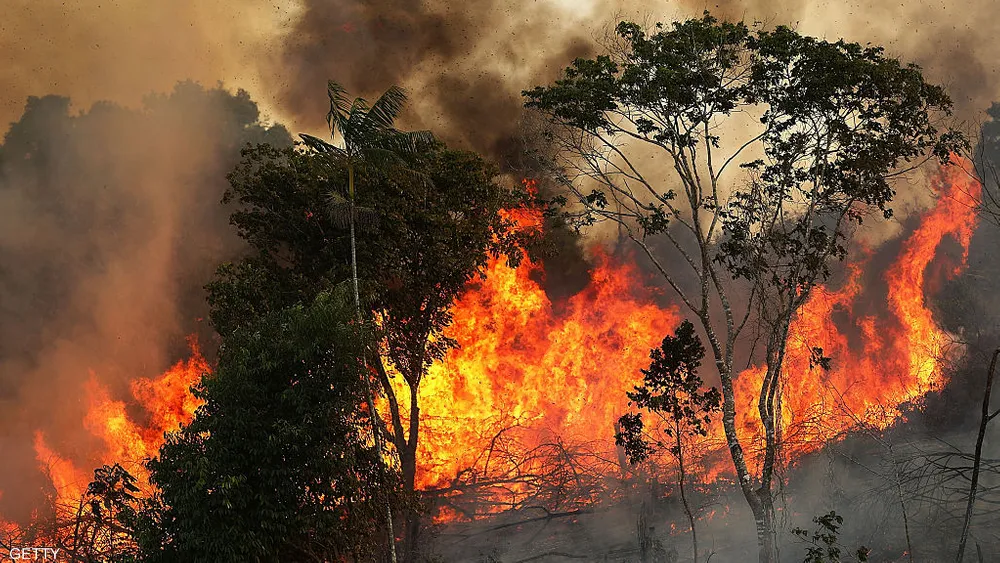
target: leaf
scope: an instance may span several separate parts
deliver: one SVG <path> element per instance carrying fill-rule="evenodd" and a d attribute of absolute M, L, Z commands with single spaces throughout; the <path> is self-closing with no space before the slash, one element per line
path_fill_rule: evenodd
<path fill-rule="evenodd" d="M 397 86 L 391 86 L 373 104 L 367 116 L 379 127 L 385 129 L 389 129 L 393 127 L 394 122 L 406 101 L 406 95 L 403 89 Z"/>
<path fill-rule="evenodd" d="M 299 135 L 304 144 L 305 144 L 317 152 L 324 153 L 334 154 L 338 156 L 346 156 L 346 152 L 343 149 L 311 135 L 302 133 Z"/>
<path fill-rule="evenodd" d="M 358 206 L 354 206 L 354 210 L 355 228 L 362 233 L 370 232 L 374 232 L 377 228 L 379 224 L 379 216 L 376 210 L 370 208 Z M 342 203 L 331 203 L 329 207 L 329 213 L 332 221 L 338 228 L 345 229 L 350 229 L 350 224 L 351 206 L 350 202 L 344 202 Z"/>

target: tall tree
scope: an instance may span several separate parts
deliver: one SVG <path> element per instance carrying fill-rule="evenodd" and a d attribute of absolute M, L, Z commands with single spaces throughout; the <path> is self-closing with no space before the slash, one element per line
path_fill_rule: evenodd
<path fill-rule="evenodd" d="M 146 561 L 295 561 L 368 560 L 380 551 L 384 531 L 378 525 L 384 504 L 399 502 L 395 477 L 382 471 L 381 451 L 372 446 L 357 405 L 366 404 L 361 375 L 365 344 L 348 295 L 322 292 L 307 305 L 297 305 L 267 313 L 224 336 L 216 372 L 206 375 L 194 393 L 205 402 L 190 425 L 169 436 L 158 457 L 149 462 L 150 480 L 160 491 L 140 517 L 138 538 Z"/>
<path fill-rule="evenodd" d="M 829 277 L 831 263 L 845 257 L 851 229 L 873 210 L 889 216 L 893 179 L 933 155 L 943 158 L 964 145 L 959 134 L 939 130 L 935 120 L 950 113 L 951 101 L 941 88 L 926 83 L 918 68 L 885 56 L 881 48 L 812 39 L 786 27 L 769 28 L 719 21 L 707 13 L 703 17 L 647 30 L 635 23 L 621 22 L 608 53 L 589 59 L 576 59 L 555 84 L 526 91 L 527 104 L 549 118 L 546 133 L 559 149 L 548 161 L 551 175 L 574 195 L 582 210 L 574 215 L 583 225 L 604 219 L 618 223 L 624 236 L 642 250 L 688 310 L 697 318 L 711 349 L 720 378 L 723 398 L 722 420 L 739 486 L 755 517 L 761 563 L 778 560 L 772 484 L 780 450 L 780 392 L 789 324 L 816 284 Z M 737 376 L 737 340 L 753 314 L 763 337 L 766 369 L 756 402 L 765 445 L 761 458 L 748 460 L 737 427 L 733 379 Z M 670 248 L 678 258 L 668 266 L 663 248 Z"/>
<path fill-rule="evenodd" d="M 308 146 L 332 158 L 347 169 L 348 178 L 346 188 L 330 191 L 330 214 L 335 220 L 346 224 L 349 229 L 351 272 L 355 311 L 359 323 L 363 321 L 360 299 L 356 243 L 359 218 L 363 226 L 369 225 L 377 219 L 371 208 L 359 208 L 356 204 L 356 171 L 360 169 L 374 169 L 379 172 L 405 172 L 426 181 L 426 177 L 406 166 L 400 154 L 415 154 L 432 146 L 434 139 L 428 132 L 402 132 L 394 128 L 394 123 L 406 100 L 404 92 L 395 85 L 383 93 L 370 107 L 364 98 L 356 98 L 349 103 L 345 88 L 333 81 L 328 81 L 330 108 L 326 120 L 330 127 L 332 140 L 336 144 L 338 133 L 343 146 L 331 144 L 309 135 L 300 135 Z M 382 450 L 382 435 L 375 406 L 371 378 L 365 377 L 365 384 L 369 407 L 369 420 L 377 448 Z M 396 562 L 395 538 L 392 513 L 387 505 L 386 518 L 391 562 Z M 411 545 L 416 531 L 408 533 Z M 411 436 L 417 432 L 411 428 Z"/>
<path fill-rule="evenodd" d="M 353 283 L 357 272 L 359 301 L 365 318 L 378 319 L 379 341 L 366 358 L 389 409 L 385 417 L 374 417 L 398 454 L 404 489 L 413 492 L 416 483 L 420 412 L 419 387 L 430 366 L 456 344 L 444 332 L 451 320 L 450 306 L 469 283 L 484 272 L 490 255 L 519 256 L 513 250 L 523 237 L 499 210 L 519 206 L 522 194 L 499 185 L 494 168 L 475 154 L 448 149 L 436 142 L 419 150 L 394 150 L 390 158 L 382 147 L 368 152 L 382 155 L 389 166 L 361 166 L 316 140 L 293 151 L 261 147 L 247 151 L 245 161 L 233 174 L 227 200 L 240 204 L 231 220 L 255 251 L 239 264 L 227 266 L 210 289 L 213 322 L 223 335 L 265 311 L 301 300 L 340 283 Z M 338 191 L 367 211 L 365 236 L 351 236 L 341 206 L 330 211 L 330 193 Z M 407 519 L 407 557 L 415 557 L 418 519 L 412 512 Z M 391 383 L 397 373 L 406 384 L 403 397 Z M 355 192 L 344 194 L 354 177 Z"/>

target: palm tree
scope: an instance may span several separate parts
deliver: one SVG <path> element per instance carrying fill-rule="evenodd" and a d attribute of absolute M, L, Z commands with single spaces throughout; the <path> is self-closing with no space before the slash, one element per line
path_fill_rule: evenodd
<path fill-rule="evenodd" d="M 404 132 L 395 129 L 394 122 L 406 101 L 405 91 L 396 86 L 389 87 L 370 107 L 365 99 L 359 97 L 349 102 L 344 88 L 338 82 L 328 81 L 330 108 L 326 118 L 335 144 L 339 133 L 343 146 L 338 146 L 306 134 L 299 135 L 307 145 L 320 152 L 330 154 L 346 166 L 348 173 L 346 198 L 335 190 L 330 193 L 330 212 L 336 222 L 345 223 L 350 229 L 352 276 L 355 304 L 360 321 L 361 317 L 356 256 L 356 228 L 372 227 L 378 219 L 375 211 L 355 204 L 356 172 L 362 170 L 387 171 L 400 171 L 420 178 L 419 173 L 407 167 L 401 155 L 418 153 L 435 141 L 428 131 Z"/>
<path fill-rule="evenodd" d="M 330 212 L 334 221 L 350 229 L 352 281 L 355 307 L 359 325 L 363 320 L 360 302 L 356 250 L 356 231 L 370 229 L 377 223 L 378 217 L 374 210 L 356 205 L 356 172 L 361 171 L 402 173 L 426 183 L 430 180 L 407 166 L 403 156 L 418 153 L 434 144 L 433 136 L 427 131 L 405 132 L 395 129 L 394 123 L 406 101 L 406 95 L 400 87 L 392 86 L 369 106 L 365 99 L 359 97 L 349 101 L 346 91 L 338 82 L 328 81 L 328 94 L 331 108 L 326 116 L 333 143 L 305 134 L 299 135 L 306 145 L 321 153 L 328 155 L 347 168 L 348 180 L 345 195 L 335 190 L 329 194 Z M 370 378 L 365 377 L 371 427 L 377 451 L 382 452 L 383 446 L 380 423 L 374 404 L 374 394 Z M 386 525 L 388 530 L 391 562 L 397 562 L 391 506 L 386 502 Z"/>

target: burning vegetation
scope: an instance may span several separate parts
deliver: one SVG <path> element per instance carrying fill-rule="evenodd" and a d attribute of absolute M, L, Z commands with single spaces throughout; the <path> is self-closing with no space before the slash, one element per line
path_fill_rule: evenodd
<path fill-rule="evenodd" d="M 879 48 L 814 39 L 791 29 L 722 21 L 706 15 L 649 29 L 623 21 L 600 55 L 575 60 L 550 84 L 525 91 L 522 154 L 502 170 L 481 155 L 448 146 L 428 132 L 403 132 L 395 126 L 407 99 L 395 86 L 371 103 L 328 83 L 330 141 L 306 134 L 292 147 L 280 128 L 261 125 L 250 97 L 184 85 L 135 114 L 109 106 L 70 118 L 67 101 L 33 99 L 0 150 L 0 196 L 56 226 L 21 184 L 66 183 L 70 176 L 46 163 L 59 157 L 48 136 L 69 131 L 69 151 L 90 190 L 104 182 L 101 161 L 76 130 L 127 130 L 131 120 L 188 130 L 174 120 L 189 108 L 227 130 L 204 144 L 229 159 L 223 169 L 208 157 L 190 174 L 144 167 L 145 149 L 107 156 L 115 177 L 133 169 L 197 185 L 171 208 L 155 189 L 130 204 L 161 230 L 126 251 L 113 251 L 113 225 L 129 210 L 96 208 L 100 243 L 80 247 L 109 268 L 81 267 L 80 285 L 97 287 L 137 258 L 151 270 L 149 287 L 169 290 L 154 313 L 93 313 L 100 343 L 118 320 L 135 327 L 167 310 L 172 323 L 147 358 L 173 362 L 161 375 L 149 375 L 146 361 L 131 361 L 123 378 L 83 351 L 46 361 L 42 353 L 0 361 L 42 374 L 84 357 L 71 381 L 80 406 L 51 424 L 27 415 L 0 420 L 24 435 L 9 444 L 32 450 L 31 479 L 0 475 L 0 546 L 7 550 L 48 549 L 71 561 L 152 562 L 209 561 L 539 561 L 745 561 L 935 560 L 1000 547 L 988 530 L 991 496 L 1000 472 L 989 454 L 991 368 L 986 397 L 952 390 L 982 383 L 968 375 L 994 330 L 940 310 L 951 292 L 972 304 L 970 275 L 984 223 L 997 219 L 989 123 L 975 152 L 965 133 L 948 128 L 952 104 L 945 91 Z M 877 231 L 906 185 L 929 188 L 928 204 L 905 219 L 894 237 Z M 184 217 L 206 194 L 223 202 L 225 213 L 203 212 L 194 238 Z M 556 265 L 583 255 L 585 275 L 565 291 Z M 862 510 L 865 495 L 893 503 L 880 523 Z M 982 402 L 983 415 L 974 455 L 966 414 Z M 90 292 L 69 298 L 57 279 L 50 294 L 80 309 Z M 208 315 L 212 331 L 193 327 L 182 316 Z M 45 327 L 32 325 L 23 343 L 43 340 Z M 188 332 L 186 355 L 165 346 Z M 21 291 L 40 268 L 6 283 Z M 221 235 L 224 214 L 242 241 Z M 172 242 L 183 238 L 199 250 L 194 258 Z M 12 257 L 25 250 L 5 243 L 0 251 Z M 28 506 L 23 482 L 39 490 Z M 51 216 L 70 216 L 56 199 Z M 150 252 L 177 256 L 161 264 Z M 238 165 L 232 152 L 247 140 Z M 70 202 L 91 201 L 82 189 Z"/>

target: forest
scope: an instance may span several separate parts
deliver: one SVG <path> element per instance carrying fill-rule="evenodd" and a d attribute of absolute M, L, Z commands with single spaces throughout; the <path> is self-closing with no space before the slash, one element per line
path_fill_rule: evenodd
<path fill-rule="evenodd" d="M 296 84 L 271 98 L 282 121 L 266 116 L 256 92 L 184 79 L 130 103 L 8 88 L 20 105 L 0 148 L 0 558 L 91 563 L 281 562 L 398 563 L 585 561 L 622 563 L 995 561 L 999 552 L 1000 453 L 992 394 L 1000 356 L 1000 102 L 1000 93 L 947 77 L 920 51 L 749 17 L 727 7 L 666 19 L 614 16 L 598 38 L 543 52 L 549 71 L 466 77 L 469 69 L 427 70 L 432 86 L 410 88 L 412 68 L 437 58 L 461 68 L 464 29 L 489 25 L 462 11 L 446 24 L 430 9 L 343 3 L 344 20 L 309 1 L 283 54 Z M 358 51 L 330 68 L 309 48 L 314 39 L 325 47 Z"/>

